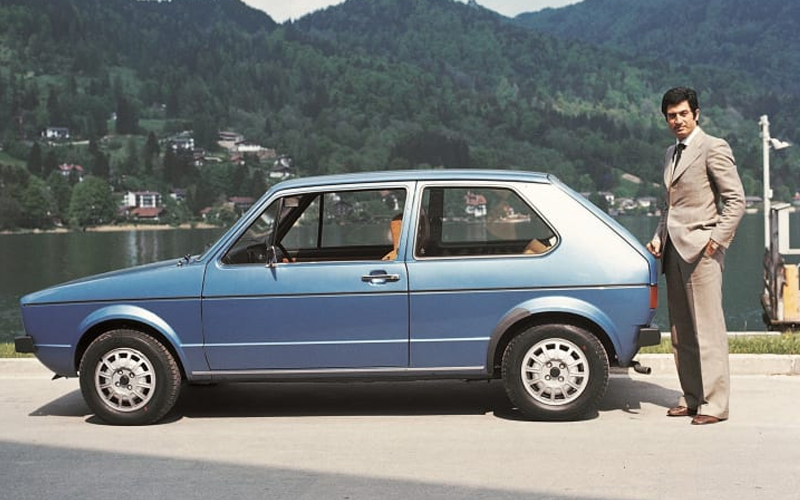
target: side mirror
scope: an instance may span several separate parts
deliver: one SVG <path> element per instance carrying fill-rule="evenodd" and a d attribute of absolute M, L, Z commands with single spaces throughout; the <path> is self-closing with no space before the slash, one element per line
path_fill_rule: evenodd
<path fill-rule="evenodd" d="M 275 245 L 268 245 L 266 251 L 266 267 L 271 268 L 275 268 L 277 263 L 277 250 Z"/>

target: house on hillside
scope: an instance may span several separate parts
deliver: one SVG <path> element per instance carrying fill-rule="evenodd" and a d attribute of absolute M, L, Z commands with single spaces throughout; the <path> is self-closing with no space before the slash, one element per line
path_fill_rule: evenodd
<path fill-rule="evenodd" d="M 283 155 L 275 161 L 269 172 L 269 178 L 279 180 L 286 179 L 294 175 L 292 158 Z"/>
<path fill-rule="evenodd" d="M 122 211 L 127 218 L 133 219 L 139 221 L 143 221 L 158 222 L 165 211 L 162 205 L 161 193 L 151 191 L 129 191 L 123 196 Z"/>
<path fill-rule="evenodd" d="M 84 170 L 81 165 L 69 164 L 62 164 L 58 166 L 59 172 L 62 176 L 69 178 L 74 172 L 79 182 L 83 182 Z"/>
<path fill-rule="evenodd" d="M 124 195 L 123 204 L 128 207 L 137 208 L 152 208 L 160 206 L 162 201 L 160 193 L 152 191 L 129 191 Z"/>
<path fill-rule="evenodd" d="M 65 127 L 48 127 L 41 133 L 42 137 L 51 140 L 66 140 L 70 138 L 69 128 Z"/>
<path fill-rule="evenodd" d="M 269 172 L 269 178 L 279 180 L 287 179 L 293 175 L 293 170 L 291 166 L 287 165 L 280 164 L 276 162 L 271 168 Z"/>
<path fill-rule="evenodd" d="M 476 217 L 482 217 L 487 215 L 487 199 L 482 195 L 469 192 L 464 196 L 465 208 L 465 212 L 469 215 Z"/>
<path fill-rule="evenodd" d="M 236 149 L 236 144 L 244 141 L 244 135 L 231 131 L 220 131 L 218 135 L 218 144 L 223 148 L 230 152 L 234 152 Z"/>
<path fill-rule="evenodd" d="M 277 156 L 276 151 L 273 149 L 267 148 L 259 144 L 248 141 L 241 141 L 236 143 L 234 148 L 231 152 L 240 156 L 251 155 L 255 156 L 259 162 L 276 158 Z"/>
<path fill-rule="evenodd" d="M 192 161 L 193 165 L 197 167 L 201 167 L 205 164 L 206 160 L 206 153 L 205 149 L 201 148 L 195 148 L 191 151 L 192 157 Z"/>
<path fill-rule="evenodd" d="M 169 196 L 174 200 L 180 203 L 185 201 L 187 197 L 187 193 L 185 189 L 181 188 L 174 188 L 170 190 Z"/>
<path fill-rule="evenodd" d="M 195 143 L 191 131 L 184 131 L 169 138 L 167 142 L 172 150 L 176 152 L 188 151 L 193 152 L 195 148 Z"/>
<path fill-rule="evenodd" d="M 239 153 L 244 154 L 248 153 L 253 154 L 257 154 L 264 149 L 261 145 L 252 142 L 246 141 L 243 141 L 236 143 L 236 151 Z"/>
<path fill-rule="evenodd" d="M 128 217 L 137 221 L 159 222 L 161 217 L 165 210 L 164 207 L 160 207 L 146 208 L 140 207 L 127 211 Z"/>
<path fill-rule="evenodd" d="M 658 198 L 651 196 L 645 196 L 636 198 L 637 203 L 639 208 L 643 209 L 649 213 L 653 211 L 657 208 L 658 202 Z"/>

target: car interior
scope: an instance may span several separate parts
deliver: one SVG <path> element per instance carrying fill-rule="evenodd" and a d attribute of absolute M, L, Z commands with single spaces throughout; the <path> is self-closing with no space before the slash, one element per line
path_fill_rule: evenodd
<path fill-rule="evenodd" d="M 337 261 L 394 260 L 398 255 L 406 196 L 405 189 L 363 191 L 317 192 L 281 198 L 269 206 L 251 225 L 223 257 L 222 262 L 230 265 Z M 442 186 L 426 188 L 418 208 L 414 229 L 414 256 L 419 259 L 462 256 L 536 255 L 549 252 L 557 243 L 556 232 L 516 193 L 508 189 Z"/>

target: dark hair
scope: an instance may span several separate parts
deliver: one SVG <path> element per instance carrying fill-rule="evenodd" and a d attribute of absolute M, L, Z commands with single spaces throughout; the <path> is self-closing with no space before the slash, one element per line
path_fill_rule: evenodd
<path fill-rule="evenodd" d="M 667 91 L 662 98 L 661 110 L 666 118 L 668 107 L 677 105 L 685 101 L 688 101 L 692 113 L 696 116 L 699 108 L 697 93 L 693 89 L 686 87 L 676 87 Z"/>

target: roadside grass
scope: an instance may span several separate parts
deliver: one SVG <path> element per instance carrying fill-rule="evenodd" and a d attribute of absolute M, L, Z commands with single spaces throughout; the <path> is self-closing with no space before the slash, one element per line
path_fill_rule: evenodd
<path fill-rule="evenodd" d="M 800 354 L 800 333 L 784 333 L 777 335 L 761 335 L 729 336 L 729 352 L 733 354 L 765 354 L 788 355 Z M 648 354 L 672 354 L 671 342 L 669 338 L 663 338 L 659 345 L 646 347 L 641 349 L 639 353 Z"/>
<path fill-rule="evenodd" d="M 783 333 L 779 335 L 760 335 L 730 336 L 729 341 L 729 352 L 733 354 L 761 354 L 794 355 L 800 354 L 800 333 Z M 640 352 L 646 354 L 672 354 L 670 338 L 664 338 L 659 345 L 642 348 Z M 32 357 L 32 354 L 20 354 L 15 352 L 13 342 L 0 343 L 0 358 L 23 358 Z"/>
<path fill-rule="evenodd" d="M 23 358 L 32 357 L 32 354 L 20 354 L 16 352 L 14 348 L 14 344 L 10 342 L 6 342 L 4 343 L 0 343 L 0 358 Z"/>

